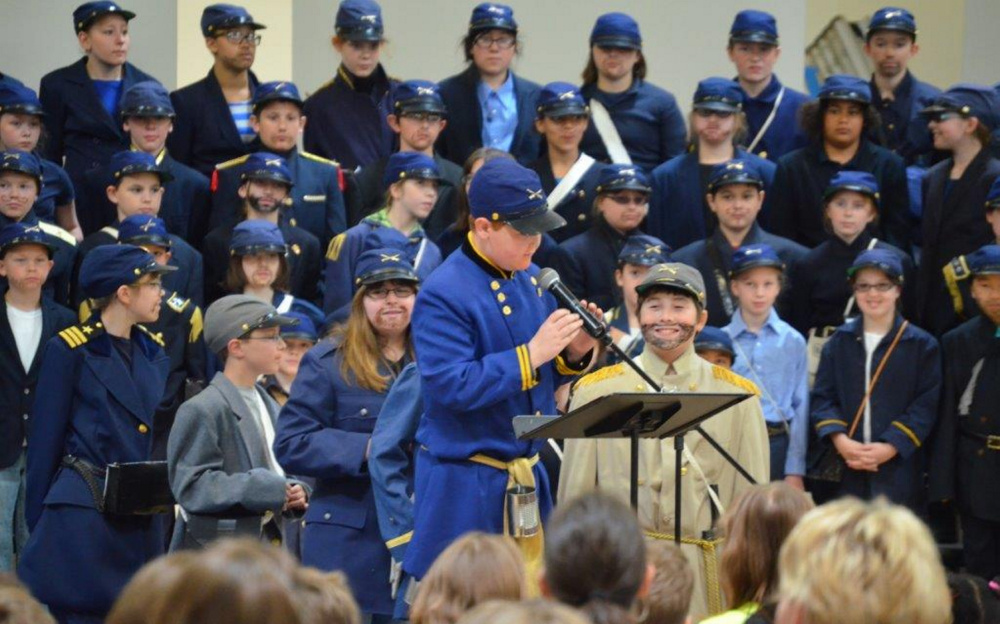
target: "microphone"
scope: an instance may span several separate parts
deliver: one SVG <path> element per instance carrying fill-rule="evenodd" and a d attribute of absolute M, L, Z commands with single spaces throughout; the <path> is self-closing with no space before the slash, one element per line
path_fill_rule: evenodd
<path fill-rule="evenodd" d="M 561 306 L 580 316 L 583 321 L 583 329 L 589 335 L 599 340 L 603 340 L 609 336 L 607 328 L 603 321 L 594 317 L 581 303 L 577 298 L 561 281 L 557 272 L 550 268 L 544 268 L 539 272 L 538 281 L 540 286 L 552 293 Z"/>

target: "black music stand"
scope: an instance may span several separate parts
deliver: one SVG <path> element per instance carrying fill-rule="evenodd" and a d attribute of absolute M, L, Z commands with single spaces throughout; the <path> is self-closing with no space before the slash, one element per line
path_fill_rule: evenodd
<path fill-rule="evenodd" d="M 730 393 L 710 394 L 682 393 L 620 393 L 599 398 L 563 416 L 516 416 L 513 420 L 515 435 L 520 439 L 572 439 L 577 438 L 630 439 L 630 499 L 633 509 L 638 509 L 638 448 L 640 438 L 674 438 L 675 459 L 675 539 L 679 544 L 681 537 L 681 472 L 685 433 L 691 430 L 702 431 L 699 425 L 710 417 L 749 398 L 751 394 Z M 706 434 L 706 438 L 745 477 L 753 483 L 753 478 L 726 452 Z"/>

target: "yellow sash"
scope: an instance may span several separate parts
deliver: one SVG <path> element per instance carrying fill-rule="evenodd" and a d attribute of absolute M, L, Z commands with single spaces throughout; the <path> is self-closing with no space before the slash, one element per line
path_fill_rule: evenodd
<path fill-rule="evenodd" d="M 532 468 L 539 462 L 539 455 L 535 455 L 529 458 L 518 458 L 508 462 L 503 461 L 481 454 L 477 454 L 469 458 L 469 461 L 507 472 L 508 480 L 504 494 L 503 517 L 504 535 L 510 535 L 508 512 L 508 504 L 506 491 L 517 485 L 537 488 Z M 531 537 L 515 539 L 525 559 L 529 592 L 532 596 L 538 595 L 537 580 L 542 566 L 544 541 L 542 528 L 540 526 L 538 533 Z"/>

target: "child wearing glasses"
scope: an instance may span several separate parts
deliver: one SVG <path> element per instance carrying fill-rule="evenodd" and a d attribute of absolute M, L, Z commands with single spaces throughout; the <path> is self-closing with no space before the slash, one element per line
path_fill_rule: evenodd
<path fill-rule="evenodd" d="M 531 163 L 541 154 L 540 136 L 533 129 L 534 116 L 540 85 L 515 75 L 510 69 L 514 58 L 519 52 L 519 29 L 510 6 L 494 3 L 483 3 L 474 8 L 467 33 L 463 40 L 465 59 L 469 64 L 463 72 L 448 78 L 440 83 L 442 97 L 450 113 L 448 126 L 439 138 L 437 148 L 443 157 L 454 162 L 464 162 L 478 147 L 489 147 L 509 152 L 522 164 Z"/>
<path fill-rule="evenodd" d="M 819 446 L 832 445 L 828 452 L 838 454 L 843 461 L 839 482 L 827 481 L 813 492 L 818 504 L 844 495 L 869 500 L 881 496 L 918 512 L 923 503 L 924 443 L 936 423 L 942 375 L 938 342 L 933 336 L 908 322 L 899 311 L 899 301 L 905 285 L 902 261 L 898 253 L 888 249 L 872 249 L 859 254 L 846 273 L 861 315 L 836 329 L 824 347 L 811 397 L 810 422 L 819 440 Z"/>

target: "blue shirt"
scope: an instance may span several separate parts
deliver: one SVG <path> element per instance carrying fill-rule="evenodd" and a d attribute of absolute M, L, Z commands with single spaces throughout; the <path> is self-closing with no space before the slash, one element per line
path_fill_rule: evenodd
<path fill-rule="evenodd" d="M 91 79 L 103 107 L 112 118 L 117 118 L 116 114 L 119 102 L 122 92 L 123 80 L 103 80 Z"/>
<path fill-rule="evenodd" d="M 513 141 L 518 121 L 517 104 L 514 89 L 513 74 L 508 72 L 506 80 L 496 92 L 484 82 L 480 81 L 477 88 L 477 96 L 481 107 L 482 119 L 482 142 L 484 146 L 509 151 Z"/>
<path fill-rule="evenodd" d="M 781 319 L 772 307 L 770 315 L 758 334 L 749 330 L 739 310 L 733 316 L 730 323 L 723 328 L 733 340 L 736 353 L 733 371 L 761 386 L 761 404 L 766 421 L 773 426 L 787 420 L 790 432 L 789 448 L 785 466 L 785 473 L 791 475 L 804 475 L 809 421 L 807 362 L 806 343 L 802 335 Z"/>

